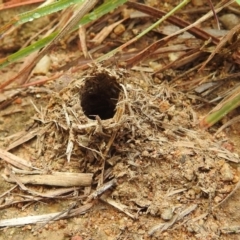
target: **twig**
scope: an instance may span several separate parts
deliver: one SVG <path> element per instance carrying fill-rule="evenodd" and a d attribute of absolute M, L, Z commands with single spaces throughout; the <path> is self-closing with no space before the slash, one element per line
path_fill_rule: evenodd
<path fill-rule="evenodd" d="M 88 203 L 76 209 L 69 209 L 66 211 L 40 215 L 36 216 L 30 216 L 17 218 L 0 220 L 0 227 L 8 227 L 21 226 L 29 224 L 40 223 L 47 221 L 49 221 L 49 219 L 53 219 L 57 220 L 65 218 L 77 216 L 77 215 L 85 213 L 86 211 L 90 209 L 93 205 L 92 203 Z"/>
<path fill-rule="evenodd" d="M 113 179 L 108 182 L 104 184 L 96 190 L 91 194 L 88 197 L 86 201 L 86 203 L 90 202 L 91 200 L 95 199 L 104 192 L 106 191 L 113 186 L 115 186 L 117 184 L 117 180 L 115 178 Z"/>
<path fill-rule="evenodd" d="M 101 200 L 105 202 L 119 210 L 127 215 L 133 219 L 136 219 L 136 216 L 135 216 L 126 210 L 128 207 L 125 205 L 121 203 L 116 202 L 116 201 L 109 197 L 105 197 L 104 195 L 100 197 Z"/>
<path fill-rule="evenodd" d="M 37 228 L 33 229 L 33 233 L 34 232 L 38 231 L 43 228 L 51 221 L 53 221 L 59 219 L 59 217 L 63 216 L 64 215 L 68 215 L 70 211 L 71 210 L 76 206 L 76 202 L 72 204 L 65 210 L 64 210 L 61 212 L 57 214 L 52 217 L 51 217 L 45 222 L 39 226 Z"/>
<path fill-rule="evenodd" d="M 227 122 L 219 128 L 215 134 L 213 135 L 216 136 L 227 127 L 231 125 L 240 121 L 240 116 L 236 116 L 238 117 L 235 117 Z"/>
<path fill-rule="evenodd" d="M 18 168 L 28 170 L 33 168 L 31 164 L 31 162 L 27 161 L 26 160 L 15 155 L 9 152 L 2 149 L 0 149 L 0 158 L 6 162 L 13 165 L 14 166 Z"/>

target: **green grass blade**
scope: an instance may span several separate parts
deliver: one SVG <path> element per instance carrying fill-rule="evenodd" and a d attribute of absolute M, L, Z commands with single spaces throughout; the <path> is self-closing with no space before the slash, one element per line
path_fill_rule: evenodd
<path fill-rule="evenodd" d="M 8 29 L 13 26 L 18 26 L 24 23 L 32 21 L 35 19 L 48 15 L 52 13 L 57 12 L 70 6 L 77 3 L 81 3 L 85 0 L 60 0 L 58 1 L 39 8 L 20 14 L 12 19 L 9 23 L 0 28 L 0 34 L 1 34 Z"/>
<path fill-rule="evenodd" d="M 32 21 L 37 18 L 45 16 L 55 12 L 57 12 L 66 8 L 74 4 L 79 3 L 81 3 L 85 0 L 59 0 L 59 1 L 49 4 L 43 7 L 32 10 L 19 15 L 19 19 L 17 23 L 15 24 L 19 25 L 22 24 L 26 22 Z"/>
<path fill-rule="evenodd" d="M 15 53 L 10 55 L 11 56 L 5 57 L 7 58 L 0 59 L 0 68 L 2 68 L 20 59 L 21 59 L 26 56 L 33 52 L 42 48 L 47 44 L 56 36 L 58 32 L 55 32 L 53 33 L 47 37 L 40 40 L 29 46 L 22 49 Z"/>
<path fill-rule="evenodd" d="M 104 55 L 97 59 L 97 62 L 101 62 L 108 59 L 113 56 L 118 52 L 122 50 L 125 47 L 136 41 L 152 30 L 168 18 L 191 1 L 192 0 L 183 0 L 182 2 L 173 9 L 160 19 L 149 27 L 143 31 L 134 38 L 132 39 L 128 42 L 119 47 Z"/>
<path fill-rule="evenodd" d="M 104 15 L 108 13 L 127 2 L 127 0 L 108 0 L 103 4 L 101 5 L 92 12 L 90 14 L 89 13 L 87 18 L 92 19 L 90 20 L 95 20 Z"/>
<path fill-rule="evenodd" d="M 55 31 L 47 37 L 44 38 L 34 43 L 23 49 L 22 49 L 15 53 L 5 58 L 1 59 L 0 60 L 0 69 L 24 57 L 32 53 L 33 52 L 42 48 L 51 42 L 57 35 L 59 31 Z M 125 3 L 128 0 L 113 0 L 105 3 L 101 5 L 92 12 L 88 14 L 81 19 L 79 23 L 79 25 L 84 25 L 92 21 L 97 19 L 107 13 L 111 11 Z M 77 27 L 72 30 L 76 30 L 78 26 L 75 26 Z"/>
<path fill-rule="evenodd" d="M 233 97 L 231 95 L 230 99 L 225 100 L 224 103 L 221 103 L 214 108 L 207 116 L 202 119 L 200 125 L 205 128 L 207 128 L 213 125 L 220 120 L 227 114 L 231 111 L 239 106 L 240 106 L 240 93 L 237 94 L 237 95 Z M 238 92 L 240 89 L 239 87 Z M 220 108 L 219 106 L 220 104 Z"/>

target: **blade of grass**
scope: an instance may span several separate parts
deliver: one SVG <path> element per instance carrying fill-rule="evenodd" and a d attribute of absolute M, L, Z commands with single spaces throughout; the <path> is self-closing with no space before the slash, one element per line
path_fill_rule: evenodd
<path fill-rule="evenodd" d="M 26 56 L 42 48 L 48 44 L 55 38 L 59 31 L 55 31 L 47 37 L 44 38 L 34 43 L 23 49 L 22 49 L 15 53 L 10 55 L 6 58 L 0 59 L 0 69 L 16 61 L 21 59 Z M 127 0 L 113 0 L 115 1 L 110 1 L 105 3 L 101 5 L 92 12 L 83 17 L 77 25 L 72 31 L 76 30 L 79 25 L 84 25 L 89 23 L 94 20 L 99 18 L 105 14 L 124 4 Z"/>
<path fill-rule="evenodd" d="M 165 20 L 176 12 L 190 2 L 192 0 L 184 0 L 173 9 L 160 19 L 149 27 L 143 31 L 135 37 L 129 41 L 117 48 L 106 54 L 102 56 L 95 61 L 100 62 L 101 62 L 110 58 L 116 54 L 116 53 L 121 51 L 126 47 L 139 39 L 152 30 Z"/>
<path fill-rule="evenodd" d="M 141 3 L 129 1 L 125 4 L 130 7 L 135 9 L 139 11 L 147 14 L 152 17 L 159 18 L 167 14 L 166 13 L 165 11 L 154 8 Z M 198 27 L 192 25 L 192 27 L 186 30 L 190 33 L 198 38 L 200 38 L 206 41 L 207 40 L 210 38 L 214 44 L 218 44 L 219 43 L 219 39 L 216 37 L 208 33 L 202 29 Z M 175 16 L 172 16 L 167 19 L 168 22 L 181 28 L 182 29 L 192 24 L 188 22 L 179 17 Z"/>
<path fill-rule="evenodd" d="M 0 69 L 18 60 L 19 60 L 33 52 L 44 47 L 45 46 L 50 42 L 51 42 L 53 38 L 57 35 L 57 32 L 55 32 L 53 33 L 47 37 L 44 38 L 29 46 L 24 48 L 17 52 L 5 58 L 0 59 Z"/>
<path fill-rule="evenodd" d="M 12 82 L 21 77 L 25 77 L 26 78 L 32 70 L 36 63 L 50 50 L 53 45 L 72 29 L 74 25 L 76 25 L 85 14 L 92 9 L 97 2 L 99 0 L 85 0 L 79 8 L 77 9 L 72 17 L 58 33 L 52 40 L 51 42 L 42 49 L 32 62 L 22 69 L 17 76 L 5 82 L 0 85 L 0 89 L 2 89 Z"/>
<path fill-rule="evenodd" d="M 220 120 L 227 114 L 231 111 L 236 108 L 240 105 L 240 87 L 236 88 L 238 89 L 235 89 L 234 93 L 230 94 L 232 95 L 226 99 L 224 99 L 224 101 L 220 103 L 206 116 L 201 120 L 200 125 L 201 126 L 205 128 L 208 128 L 213 125 Z"/>
<path fill-rule="evenodd" d="M 72 1 L 66 0 L 59 0 L 59 1 L 49 4 L 40 8 L 39 8 L 20 14 L 12 19 L 5 25 L 0 28 L 0 38 L 2 38 L 4 37 L 4 33 L 2 36 L 1 34 L 9 29 L 14 26 L 18 26 L 24 23 L 32 21 L 35 19 L 42 17 L 61 10 L 66 8 L 74 4 L 79 3 L 81 3 L 85 0 L 70 0 Z"/>

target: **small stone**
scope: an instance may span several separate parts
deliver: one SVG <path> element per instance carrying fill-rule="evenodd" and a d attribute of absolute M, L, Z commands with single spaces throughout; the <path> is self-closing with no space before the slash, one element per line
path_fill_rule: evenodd
<path fill-rule="evenodd" d="M 192 4 L 195 6 L 199 6 L 197 7 L 202 6 L 205 4 L 205 1 L 201 0 L 192 0 Z"/>
<path fill-rule="evenodd" d="M 227 185 L 223 186 L 223 188 L 219 189 L 218 192 L 223 194 L 230 193 L 232 191 L 232 187 L 230 185 Z"/>
<path fill-rule="evenodd" d="M 191 200 L 195 199 L 195 195 L 196 195 L 195 191 L 192 189 L 188 190 L 188 192 L 186 193 L 186 197 L 189 199 L 193 199 Z"/>
<path fill-rule="evenodd" d="M 194 176 L 194 172 L 193 169 L 188 169 L 190 168 L 186 169 L 184 173 L 184 176 L 188 181 L 192 181 Z"/>
<path fill-rule="evenodd" d="M 222 197 L 218 196 L 217 195 L 214 199 L 214 202 L 217 203 L 218 203 L 222 201 Z"/>
<path fill-rule="evenodd" d="M 208 157 L 206 157 L 205 161 L 205 165 L 206 169 L 211 169 L 215 167 L 215 163 L 213 159 Z"/>
<path fill-rule="evenodd" d="M 225 163 L 224 163 L 220 171 L 222 180 L 225 181 L 232 181 L 234 179 L 234 175 L 232 170 L 229 164 Z"/>
<path fill-rule="evenodd" d="M 148 211 L 150 214 L 150 215 L 154 216 L 158 216 L 159 214 L 159 207 L 156 205 L 153 204 L 149 206 Z"/>
<path fill-rule="evenodd" d="M 122 24 L 120 24 L 114 28 L 114 33 L 118 36 L 122 34 L 124 31 L 125 33 L 125 26 Z"/>
<path fill-rule="evenodd" d="M 33 69 L 33 73 L 36 74 L 47 74 L 49 70 L 51 62 L 51 60 L 49 56 L 45 55 L 37 64 L 35 68 Z"/>
<path fill-rule="evenodd" d="M 142 153 L 143 158 L 144 157 L 148 157 L 149 156 L 149 152 L 146 150 L 145 149 Z"/>
<path fill-rule="evenodd" d="M 226 29 L 230 30 L 238 24 L 240 23 L 240 21 L 239 17 L 234 14 L 230 13 L 229 14 L 225 14 L 221 17 L 220 18 L 220 19 L 222 23 Z"/>
<path fill-rule="evenodd" d="M 161 218 L 166 221 L 168 221 L 172 219 L 173 215 L 173 210 L 170 206 L 169 208 L 164 209 L 162 213 L 161 214 Z"/>

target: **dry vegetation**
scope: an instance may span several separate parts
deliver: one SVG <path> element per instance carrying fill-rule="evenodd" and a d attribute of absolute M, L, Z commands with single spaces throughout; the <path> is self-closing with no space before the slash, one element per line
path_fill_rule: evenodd
<path fill-rule="evenodd" d="M 36 87 L 26 90 L 15 90 L 7 97 L 10 102 L 2 101 L 3 118 L 7 127 L 7 107 L 20 96 L 32 99 L 31 108 L 35 112 L 27 126 L 2 138 L 2 146 L 0 150 L 1 163 L 0 202 L 0 236 L 9 237 L 13 239 L 23 233 L 23 239 L 107 239 L 236 239 L 240 225 L 235 225 L 224 215 L 232 211 L 224 207 L 236 192 L 240 184 L 238 171 L 239 155 L 233 151 L 233 144 L 221 129 L 216 135 L 199 127 L 200 113 L 195 111 L 194 106 L 205 104 L 207 100 L 193 92 L 183 93 L 178 90 L 193 89 L 212 73 L 207 71 L 194 78 L 197 68 L 207 60 L 206 52 L 199 50 L 203 43 L 200 39 L 170 38 L 172 44 L 162 48 L 155 42 L 148 42 L 166 33 L 164 29 L 159 28 L 137 44 L 145 50 L 147 45 L 154 46 L 148 53 L 153 55 L 139 66 L 135 64 L 145 58 L 143 52 L 130 49 L 114 59 L 120 66 L 114 66 L 109 61 L 102 64 L 92 63 L 87 65 L 88 70 L 81 70 L 82 66 L 86 67 L 86 61 L 78 57 L 78 65 L 67 72 L 61 73 L 55 82 L 40 88 Z M 226 62 L 215 72 L 219 77 L 229 66 Z M 100 23 L 92 26 L 91 32 L 95 32 L 105 19 L 101 19 Z M 115 39 L 113 38 L 107 41 L 115 45 L 124 39 Z M 124 59 L 132 53 L 136 53 L 133 58 L 123 63 Z M 141 24 L 129 20 L 128 25 L 136 24 L 140 31 Z M 11 233 L 7 227 L 20 226 Z M 196 27 L 191 32 L 202 36 Z M 63 54 L 61 50 L 54 55 L 55 59 Z M 112 14 L 113 19 L 117 21 L 118 12 Z M 101 49 L 109 52 L 109 44 Z M 32 83 L 36 82 L 36 75 L 32 77 Z M 179 53 L 175 55 L 167 54 L 174 51 Z M 65 67 L 59 59 L 59 67 Z M 170 62 L 171 57 L 178 60 Z M 128 3 L 129 8 L 135 3 Z M 215 38 L 216 45 L 220 39 Z M 196 66 L 190 65 L 193 60 Z M 65 80 L 68 84 L 61 85 Z M 183 80 L 187 75 L 189 80 Z M 158 51 L 152 50 L 157 46 Z M 162 57 L 159 61 L 159 52 Z M 61 61 L 68 60 L 69 56 Z M 131 69 L 125 68 L 134 65 Z M 209 69 L 214 66 L 212 62 Z M 219 60 L 216 65 L 221 65 Z"/>

